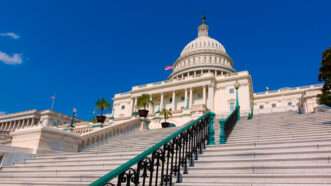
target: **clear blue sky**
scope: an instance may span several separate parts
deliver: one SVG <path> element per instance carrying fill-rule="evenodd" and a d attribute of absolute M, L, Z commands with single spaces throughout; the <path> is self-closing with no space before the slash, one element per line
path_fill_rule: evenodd
<path fill-rule="evenodd" d="M 254 1 L 220 0 L 210 1 L 206 0 L 194 1 L 116 1 L 102 0 L 98 1 L 38 0 L 29 1 L 1 0 L 0 26 L 0 112 L 14 112 L 32 108 L 43 109 L 49 108 L 51 95 L 56 94 L 57 99 L 55 107 L 57 111 L 70 114 L 73 106 L 77 107 L 79 118 L 91 119 L 96 99 L 100 97 L 111 99 L 114 93 L 129 90 L 131 86 L 166 79 L 169 72 L 162 70 L 165 66 L 173 63 L 186 43 L 196 37 L 196 29 L 202 15 L 206 15 L 210 30 L 210 35 L 222 42 L 233 59 L 237 70 L 248 70 L 252 75 L 255 91 L 263 91 L 266 85 L 272 89 L 317 83 L 317 75 L 322 51 L 331 45 L 331 0 L 294 0 Z"/>

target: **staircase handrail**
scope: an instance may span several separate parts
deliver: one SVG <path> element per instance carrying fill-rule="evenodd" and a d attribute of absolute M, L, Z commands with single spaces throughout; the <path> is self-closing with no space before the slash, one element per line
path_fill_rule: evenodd
<path fill-rule="evenodd" d="M 224 119 L 220 119 L 219 123 L 220 125 L 220 134 L 219 143 L 222 144 L 226 144 L 228 138 L 236 124 L 239 119 L 240 121 L 240 106 L 236 106 L 234 110 Z"/>
<path fill-rule="evenodd" d="M 161 177 L 168 179 L 161 179 L 160 182 L 172 182 L 172 176 L 176 171 L 177 182 L 181 182 L 182 179 L 181 174 L 181 166 L 184 174 L 187 173 L 187 160 L 189 160 L 191 166 L 198 157 L 198 153 L 202 153 L 203 148 L 206 148 L 206 143 L 209 139 L 208 138 L 210 125 L 213 125 L 215 114 L 211 112 L 208 112 L 199 117 L 199 118 L 188 123 L 149 148 L 139 154 L 98 179 L 89 185 L 92 186 L 101 186 L 108 185 L 112 186 L 117 184 L 114 184 L 109 182 L 118 176 L 118 181 L 117 186 L 124 182 L 124 185 L 130 185 L 131 181 L 133 186 L 143 182 L 145 186 L 145 180 L 148 177 L 153 179 L 153 175 L 154 166 L 157 166 L 156 171 L 156 179 L 153 183 L 158 180 L 159 168 L 160 164 L 162 164 L 162 170 Z M 152 185 L 152 181 L 150 181 L 146 185 Z M 146 171 L 150 171 L 150 175 L 147 175 Z M 171 156 L 171 161 L 170 163 L 169 156 Z M 144 172 L 142 176 L 140 171 Z M 171 166 L 170 170 L 167 166 Z M 190 147 L 187 147 L 189 143 Z M 184 150 L 186 151 L 184 156 Z M 152 169 L 147 167 L 153 167 Z"/>

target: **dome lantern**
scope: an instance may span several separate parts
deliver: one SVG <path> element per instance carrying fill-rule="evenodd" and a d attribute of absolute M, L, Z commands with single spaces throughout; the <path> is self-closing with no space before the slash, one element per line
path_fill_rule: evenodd
<path fill-rule="evenodd" d="M 198 28 L 198 37 L 204 36 L 208 36 L 208 26 L 206 22 L 206 18 L 204 15 L 201 20 L 201 23 Z"/>

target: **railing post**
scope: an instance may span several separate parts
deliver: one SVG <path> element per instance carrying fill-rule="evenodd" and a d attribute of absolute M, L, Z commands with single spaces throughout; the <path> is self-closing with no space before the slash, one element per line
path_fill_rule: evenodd
<path fill-rule="evenodd" d="M 208 145 L 215 145 L 215 137 L 214 122 L 215 115 L 214 113 L 210 113 L 209 115 L 208 132 Z"/>
<path fill-rule="evenodd" d="M 220 134 L 219 141 L 220 139 L 219 143 L 221 144 L 225 144 L 226 142 L 225 126 L 225 119 L 221 119 L 219 123 L 220 125 L 219 129 L 220 127 L 220 132 L 219 136 Z"/>

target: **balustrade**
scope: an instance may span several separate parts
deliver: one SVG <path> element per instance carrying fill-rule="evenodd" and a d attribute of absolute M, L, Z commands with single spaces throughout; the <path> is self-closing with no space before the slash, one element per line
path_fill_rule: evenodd
<path fill-rule="evenodd" d="M 175 182 L 180 183 L 183 179 L 183 174 L 188 174 L 188 166 L 194 166 L 194 161 L 198 160 L 199 154 L 201 154 L 210 140 L 211 130 L 213 131 L 214 118 L 215 114 L 210 112 L 205 114 L 196 120 L 194 120 L 156 144 L 105 175 L 91 184 L 91 186 L 119 186 L 124 185 L 128 186 L 133 185 L 141 185 L 145 186 L 158 185 L 164 186 L 171 185 Z"/>

